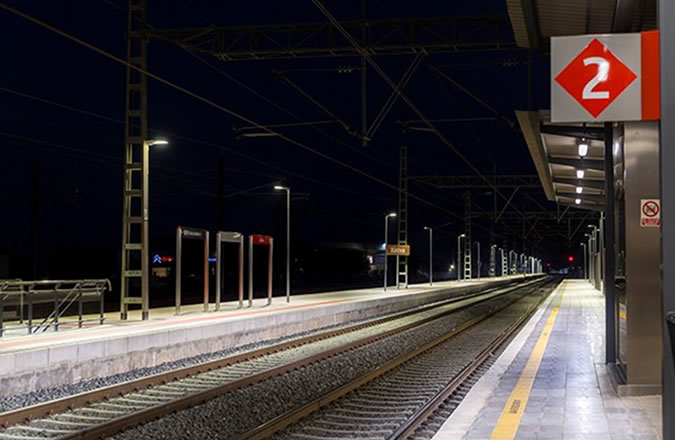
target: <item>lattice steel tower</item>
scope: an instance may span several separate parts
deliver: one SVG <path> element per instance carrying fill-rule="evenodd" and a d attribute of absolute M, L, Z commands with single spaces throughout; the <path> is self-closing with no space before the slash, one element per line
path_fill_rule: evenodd
<path fill-rule="evenodd" d="M 400 149 L 400 164 L 399 187 L 398 224 L 398 245 L 408 245 L 408 184 L 407 161 L 407 146 L 402 145 Z M 408 288 L 408 256 L 396 256 L 397 284 L 397 288 Z"/>
<path fill-rule="evenodd" d="M 123 218 L 120 298 L 121 319 L 127 319 L 130 304 L 142 305 L 142 319 L 147 319 L 149 310 L 149 268 L 148 197 L 149 147 L 147 143 L 147 89 L 146 74 L 127 66 L 125 136 L 124 195 Z M 130 0 L 128 18 L 128 48 L 127 59 L 130 64 L 145 72 L 147 67 L 146 0 Z"/>
<path fill-rule="evenodd" d="M 472 280 L 472 251 L 471 228 L 471 198 L 470 193 L 468 190 L 465 194 L 465 231 L 464 254 L 464 280 Z"/>

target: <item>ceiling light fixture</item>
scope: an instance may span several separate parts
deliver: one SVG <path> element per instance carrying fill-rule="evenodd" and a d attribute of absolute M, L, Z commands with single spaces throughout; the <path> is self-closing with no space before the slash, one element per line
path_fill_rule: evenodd
<path fill-rule="evenodd" d="M 578 144 L 578 155 L 582 157 L 586 156 L 588 152 L 589 145 L 586 139 L 582 138 L 580 142 Z"/>

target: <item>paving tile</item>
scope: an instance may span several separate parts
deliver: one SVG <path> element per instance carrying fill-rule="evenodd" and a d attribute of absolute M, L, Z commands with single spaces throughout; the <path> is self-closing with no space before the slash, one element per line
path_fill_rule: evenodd
<path fill-rule="evenodd" d="M 613 390 L 604 361 L 604 297 L 581 280 L 570 280 L 568 284 L 553 328 L 516 435 L 516 439 L 625 440 L 660 440 L 661 418 L 661 402 L 659 396 L 637 397 L 618 397 Z M 525 365 L 550 313 L 550 302 L 547 310 L 537 315 L 535 322 L 528 323 L 526 341 L 519 341 L 518 352 L 508 356 L 508 364 L 498 367 L 499 375 L 490 377 L 491 387 L 482 389 L 480 399 L 481 409 L 468 405 L 461 407 L 447 420 L 437 439 L 488 439 Z M 462 421 L 465 431 L 450 428 L 456 415 Z M 442 437 L 446 427 L 454 436 Z M 472 390 L 465 400 L 473 399 Z M 484 377 L 476 384 L 479 389 Z"/>

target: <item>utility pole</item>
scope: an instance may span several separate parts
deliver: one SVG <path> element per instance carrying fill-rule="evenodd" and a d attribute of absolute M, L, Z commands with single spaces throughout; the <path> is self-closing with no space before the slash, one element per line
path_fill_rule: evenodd
<path fill-rule="evenodd" d="M 429 231 L 429 282 L 430 286 L 433 286 L 433 228 L 429 227 L 424 227 L 424 229 Z"/>
<path fill-rule="evenodd" d="M 32 161 L 31 168 L 31 219 L 30 223 L 32 252 L 32 279 L 37 281 L 38 277 L 38 228 L 39 192 L 39 164 L 37 158 L 34 157 Z"/>
<path fill-rule="evenodd" d="M 149 166 L 147 150 L 148 146 L 147 141 L 148 130 L 147 123 L 147 79 L 144 73 L 147 69 L 146 0 L 129 0 L 127 46 L 127 62 L 139 70 L 127 66 L 126 73 L 126 95 L 125 140 L 123 231 L 121 251 L 120 306 L 121 320 L 127 320 L 129 305 L 140 305 L 142 309 L 142 320 L 149 319 L 149 256 L 148 217 L 148 178 Z"/>
<path fill-rule="evenodd" d="M 225 165 L 225 157 L 224 152 L 221 152 L 219 159 L 218 174 L 218 226 L 220 231 L 225 231 Z"/>
<path fill-rule="evenodd" d="M 361 81 L 361 143 L 362 147 L 366 147 L 368 143 L 367 134 L 368 129 L 367 122 L 367 64 L 366 60 L 362 55 L 361 60 L 361 73 L 360 71 Z M 366 0 L 361 0 L 361 47 L 367 47 L 367 26 L 366 22 L 367 8 Z"/>
<path fill-rule="evenodd" d="M 471 198 L 470 191 L 467 191 L 465 195 L 465 217 L 464 260 L 463 269 L 464 273 L 463 280 L 472 280 L 472 251 L 471 230 Z"/>
<path fill-rule="evenodd" d="M 402 145 L 400 149 L 399 201 L 398 210 L 398 245 L 408 245 L 408 189 L 407 166 L 407 146 Z M 408 288 L 408 257 L 396 255 L 396 272 L 397 288 Z"/>

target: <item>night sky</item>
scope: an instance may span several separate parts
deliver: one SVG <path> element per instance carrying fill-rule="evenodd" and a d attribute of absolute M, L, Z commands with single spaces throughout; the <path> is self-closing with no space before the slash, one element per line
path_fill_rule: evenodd
<path fill-rule="evenodd" d="M 48 262 L 80 254 L 102 255 L 99 265 L 88 263 L 71 269 L 73 275 L 86 270 L 98 271 L 96 275 L 115 275 L 121 237 L 123 136 L 125 67 L 5 11 L 0 11 L 4 63 L 0 77 L 0 143 L 3 153 L 0 170 L 2 214 L 0 218 L 0 251 L 19 263 L 32 256 L 30 220 L 33 184 L 37 190 L 39 276 L 66 276 Z M 275 137 L 237 139 L 232 128 L 248 124 L 164 85 L 149 79 L 149 124 L 151 136 L 169 139 L 170 145 L 151 152 L 151 251 L 172 252 L 172 239 L 177 224 L 218 230 L 218 166 L 221 153 L 225 159 L 225 230 L 270 234 L 283 239 L 284 196 L 271 187 L 279 181 L 293 189 L 293 235 L 300 248 L 328 242 L 378 243 L 382 240 L 383 214 L 397 208 L 397 191 L 341 165 Z M 149 46 L 149 71 L 262 124 L 308 121 L 328 119 L 275 75 L 279 70 L 352 127 L 360 127 L 360 72 L 337 72 L 336 66 L 359 66 L 359 58 L 343 57 L 247 62 L 223 62 L 200 55 L 201 60 L 176 46 L 152 39 Z M 428 118 L 485 117 L 492 113 L 431 70 L 433 65 L 515 122 L 514 110 L 548 108 L 548 56 L 533 53 L 532 103 L 528 103 L 528 53 L 523 49 L 436 54 L 425 57 L 405 92 Z M 317 151 L 394 186 L 398 185 L 398 154 L 402 141 L 409 146 L 409 175 L 471 175 L 472 170 L 430 132 L 402 132 L 398 120 L 417 119 L 414 113 L 399 99 L 367 148 L 336 123 L 281 129 L 282 133 Z M 148 1 L 148 22 L 154 28 L 306 22 L 327 22 L 311 1 Z M 126 57 L 126 3 L 122 0 L 41 0 L 32 2 L 6 1 L 9 5 L 119 57 Z M 444 136 L 484 174 L 535 174 L 522 134 L 500 119 L 478 122 L 437 124 Z M 435 207 L 410 198 L 410 243 L 426 256 L 426 225 L 451 224 L 436 234 L 439 259 L 450 257 L 463 212 L 462 192 L 437 190 L 411 183 L 409 192 L 432 203 Z M 423 2 L 368 0 L 367 16 L 373 18 L 491 15 L 508 17 L 504 0 L 472 2 Z M 392 89 L 370 68 L 368 72 L 368 121 L 372 121 Z M 379 64 L 396 82 L 413 60 L 413 55 L 375 57 Z M 340 21 L 359 18 L 360 2 L 329 0 L 325 5 Z M 562 259 L 565 243 L 543 243 L 547 258 Z M 474 239 L 482 241 L 487 254 L 487 219 L 474 227 Z M 545 209 L 555 209 L 540 190 L 528 193 Z M 493 197 L 476 191 L 474 202 L 490 210 Z M 29 277 L 21 264 L 10 264 L 10 275 Z M 520 209 L 541 210 L 530 199 L 517 200 Z"/>

